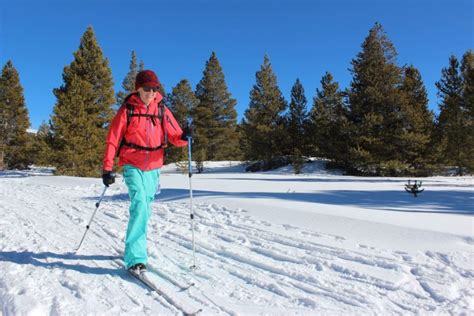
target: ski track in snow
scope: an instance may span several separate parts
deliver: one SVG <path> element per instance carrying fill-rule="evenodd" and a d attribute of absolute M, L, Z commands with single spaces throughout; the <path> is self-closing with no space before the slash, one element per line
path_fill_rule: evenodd
<path fill-rule="evenodd" d="M 279 225 L 256 219 L 240 209 L 230 209 L 214 204 L 195 203 L 196 257 L 199 269 L 191 273 L 192 255 L 189 208 L 186 203 L 155 203 L 148 230 L 149 265 L 152 274 L 167 281 L 178 294 L 179 284 L 195 282 L 196 286 L 177 295 L 184 301 L 204 309 L 203 314 L 229 315 L 258 314 L 270 315 L 357 314 L 379 315 L 384 314 L 451 314 L 474 313 L 474 283 L 473 254 L 456 251 L 448 253 L 424 252 L 412 253 L 354 245 L 342 236 L 324 234 L 288 225 Z M 156 315 L 161 314 L 181 315 L 180 311 L 130 278 L 117 262 L 121 258 L 128 216 L 128 202 L 124 197 L 127 193 L 123 186 L 110 187 L 93 222 L 80 252 L 74 252 L 94 209 L 94 205 L 102 189 L 100 185 L 82 182 L 74 186 L 60 186 L 51 181 L 31 181 L 27 178 L 0 179 L 0 269 L 0 302 L 3 314 L 67 315 L 98 314 Z"/>

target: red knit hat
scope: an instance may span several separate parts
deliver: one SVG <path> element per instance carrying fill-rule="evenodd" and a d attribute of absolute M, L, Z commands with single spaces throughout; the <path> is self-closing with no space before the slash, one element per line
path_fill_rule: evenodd
<path fill-rule="evenodd" d="M 141 87 L 159 87 L 160 85 L 158 78 L 154 72 L 150 70 L 143 70 L 138 73 L 136 77 L 135 84 L 135 90 L 137 90 Z"/>

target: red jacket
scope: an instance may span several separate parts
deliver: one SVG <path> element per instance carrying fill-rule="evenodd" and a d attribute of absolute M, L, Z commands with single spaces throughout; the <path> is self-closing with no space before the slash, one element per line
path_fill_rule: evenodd
<path fill-rule="evenodd" d="M 112 171 L 115 157 L 119 148 L 121 141 L 124 136 L 128 144 L 129 143 L 143 147 L 158 147 L 164 143 L 164 135 L 161 122 L 158 118 L 154 118 L 142 116 L 132 116 L 127 128 L 127 120 L 128 112 L 125 103 L 119 109 L 112 122 L 108 132 L 103 162 L 103 171 Z M 119 161 L 119 165 L 132 165 L 144 171 L 160 168 L 163 164 L 164 156 L 164 149 L 150 151 L 134 148 L 124 145 L 120 148 Z M 181 139 L 182 131 L 176 120 L 170 110 L 165 105 L 164 118 L 164 127 L 166 130 L 169 142 L 178 147 L 182 147 L 187 145 L 187 141 Z M 133 94 L 128 98 L 127 103 L 133 106 L 133 114 L 147 114 L 158 115 L 158 104 L 163 98 L 158 92 L 155 98 L 148 107 L 143 103 L 138 94 Z"/>

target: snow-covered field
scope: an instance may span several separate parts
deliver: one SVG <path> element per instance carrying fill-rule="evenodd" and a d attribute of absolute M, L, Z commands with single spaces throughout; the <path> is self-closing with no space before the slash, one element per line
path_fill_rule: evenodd
<path fill-rule="evenodd" d="M 415 198 L 403 191 L 407 178 L 373 178 L 351 177 L 326 172 L 318 161 L 306 166 L 305 175 L 291 175 L 291 170 L 281 169 L 275 172 L 247 173 L 235 162 L 209 164 L 205 174 L 195 174 L 192 178 L 194 197 L 196 256 L 198 268 L 194 273 L 188 269 L 192 264 L 191 224 L 189 214 L 189 179 L 169 165 L 163 169 L 161 192 L 153 206 L 153 215 L 149 224 L 149 268 L 154 279 L 185 309 L 203 308 L 202 315 L 448 315 L 474 315 L 474 177 L 435 177 L 422 179 L 425 191 Z M 100 179 L 49 176 L 43 172 L 0 172 L 0 311 L 5 315 L 143 315 L 180 315 L 181 311 L 131 278 L 120 266 L 128 215 L 128 194 L 121 177 L 107 191 L 80 251 L 74 254 L 103 188 Z M 196 287 L 180 292 L 178 285 L 195 281 Z"/>

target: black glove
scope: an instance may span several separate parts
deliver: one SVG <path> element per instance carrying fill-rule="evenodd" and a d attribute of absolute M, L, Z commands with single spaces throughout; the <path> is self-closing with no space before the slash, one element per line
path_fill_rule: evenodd
<path fill-rule="evenodd" d="M 102 177 L 103 183 L 107 187 L 115 182 L 115 173 L 114 173 L 110 171 L 103 171 Z"/>
<path fill-rule="evenodd" d="M 187 126 L 183 128 L 183 132 L 181 136 L 181 139 L 184 140 L 188 140 L 188 137 L 192 137 L 192 128 L 189 126 Z"/>

